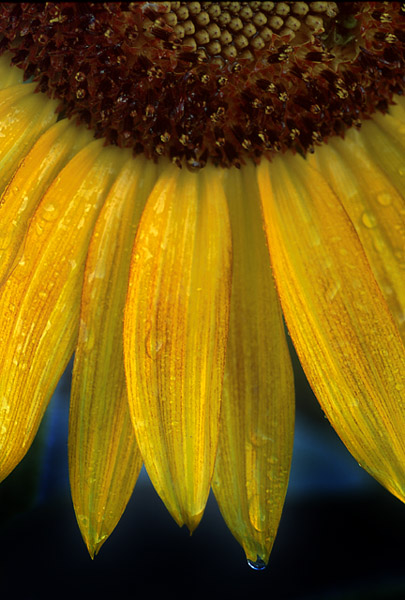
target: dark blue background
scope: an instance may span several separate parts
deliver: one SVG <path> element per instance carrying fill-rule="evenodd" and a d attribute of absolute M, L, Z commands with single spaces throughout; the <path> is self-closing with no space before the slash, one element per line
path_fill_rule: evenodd
<path fill-rule="evenodd" d="M 300 369 L 296 363 L 297 425 L 290 485 L 279 531 L 267 570 L 257 573 L 247 566 L 243 552 L 224 524 L 214 500 L 211 496 L 203 520 L 192 537 L 174 523 L 143 472 L 136 486 L 135 492 L 117 528 L 93 562 L 89 557 L 76 524 L 69 493 L 67 467 L 67 426 L 70 373 L 63 378 L 51 403 L 46 424 L 42 428 L 44 443 L 36 442 L 25 459 L 0 487 L 0 598 L 31 600 L 54 598 L 128 598 L 153 597 L 158 593 L 191 598 L 223 594 L 224 598 L 255 598 L 259 595 L 274 600 L 374 600 L 405 599 L 405 507 L 365 473 L 346 450 L 322 414 Z M 36 473 L 37 456 L 42 458 L 42 468 Z"/>

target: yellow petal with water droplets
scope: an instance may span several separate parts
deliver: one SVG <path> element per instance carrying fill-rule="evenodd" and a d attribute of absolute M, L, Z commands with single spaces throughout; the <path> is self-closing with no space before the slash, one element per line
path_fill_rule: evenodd
<path fill-rule="evenodd" d="M 363 132 L 351 130 L 345 136 L 344 140 L 337 138 L 331 139 L 328 144 L 317 149 L 314 155 L 308 157 L 308 162 L 317 168 L 327 180 L 342 203 L 356 229 L 371 266 L 404 341 L 405 339 L 405 200 L 381 169 L 376 165 L 373 158 L 362 144 Z"/>
<path fill-rule="evenodd" d="M 120 151 L 115 148 L 102 148 L 102 140 L 89 144 L 69 163 L 52 184 L 33 216 L 26 239 L 23 254 L 3 286 L 0 296 L 0 360 L 2 367 L 0 374 L 0 480 L 7 476 L 27 452 L 39 425 L 43 413 L 59 379 L 71 356 L 78 333 L 80 298 L 85 258 L 93 226 L 120 164 Z M 49 204 L 54 205 L 53 220 L 49 220 Z"/>
<path fill-rule="evenodd" d="M 218 451 L 213 481 L 213 489 L 222 514 L 230 530 L 243 547 L 249 560 L 254 561 L 259 558 L 267 563 L 278 526 L 286 492 L 292 452 L 294 423 L 294 394 L 293 377 L 279 302 L 274 285 L 262 222 L 259 193 L 256 177 L 256 168 L 251 164 L 240 170 L 232 169 L 228 174 L 226 187 L 233 238 L 233 270 L 230 320 Z"/>
<path fill-rule="evenodd" d="M 55 111 L 59 101 L 49 99 L 42 94 L 34 94 L 34 90 L 37 84 L 23 84 L 12 86 L 0 91 L 0 193 L 2 193 L 21 160 L 43 132 L 55 122 L 57 117 Z"/>
<path fill-rule="evenodd" d="M 367 260 L 355 230 L 339 200 L 319 173 L 299 156 L 292 157 L 286 155 L 270 164 L 263 162 L 258 169 L 266 231 L 275 277 L 288 327 L 302 365 L 310 383 L 324 411 L 344 443 L 359 463 L 399 499 L 405 500 L 405 355 L 401 338 Z"/>
<path fill-rule="evenodd" d="M 124 324 L 124 350 L 130 409 L 139 446 L 152 483 L 178 524 L 186 523 L 191 532 L 201 519 L 209 491 L 217 446 L 221 394 L 229 313 L 231 236 L 221 171 L 209 166 L 197 174 L 168 165 L 151 193 L 140 222 L 134 246 Z"/>
<path fill-rule="evenodd" d="M 17 170 L 0 199 L 0 285 L 2 284 L 13 264 L 23 249 L 22 243 L 28 228 L 30 219 L 38 204 L 55 177 L 75 154 L 93 139 L 90 131 L 72 124 L 69 120 L 65 119 L 50 127 L 38 140 L 28 154 L 20 163 Z M 54 205 L 48 204 L 49 220 L 53 220 Z"/>
<path fill-rule="evenodd" d="M 0 58 L 0 90 L 23 82 L 24 70 L 11 65 L 12 54 L 5 52 Z"/>
<path fill-rule="evenodd" d="M 96 554 L 117 524 L 131 495 L 142 463 L 129 413 L 124 368 L 122 331 L 123 315 L 128 282 L 130 260 L 137 224 L 147 197 L 155 182 L 157 169 L 153 162 L 142 158 L 132 159 L 130 151 L 121 150 L 123 167 L 109 194 L 95 226 L 88 254 L 83 287 L 79 338 L 75 353 L 70 410 L 69 439 L 69 458 L 70 478 L 73 502 L 81 532 L 92 557 Z"/>

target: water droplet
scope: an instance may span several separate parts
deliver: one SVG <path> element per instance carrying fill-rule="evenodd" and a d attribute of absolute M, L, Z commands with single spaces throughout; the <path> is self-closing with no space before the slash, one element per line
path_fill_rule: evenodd
<path fill-rule="evenodd" d="M 38 235 L 41 235 L 43 233 L 44 229 L 43 225 L 41 223 L 37 222 L 36 223 L 36 231 Z"/>
<path fill-rule="evenodd" d="M 84 342 L 86 348 L 86 352 L 90 352 L 93 348 L 95 344 L 96 338 L 95 334 L 94 329 L 90 328 L 88 328 L 86 324 L 82 319 L 80 325 L 82 332 L 83 340 L 83 344 Z"/>
<path fill-rule="evenodd" d="M 45 206 L 44 207 L 42 215 L 41 214 L 42 218 L 48 221 L 54 221 L 57 216 L 57 211 L 55 210 L 55 206 L 50 203 Z"/>
<path fill-rule="evenodd" d="M 373 228 L 377 225 L 377 221 L 375 215 L 370 211 L 364 211 L 362 215 L 361 220 L 364 226 L 368 228 Z"/>
<path fill-rule="evenodd" d="M 163 341 L 158 339 L 152 340 L 152 337 L 150 332 L 149 331 L 145 339 L 145 347 L 147 355 L 152 359 L 155 359 L 162 348 L 163 344 Z"/>
<path fill-rule="evenodd" d="M 399 167 L 398 171 L 401 176 L 404 176 L 405 174 L 405 165 L 401 165 L 403 166 Z M 405 128 L 404 129 L 405 131 Z"/>
<path fill-rule="evenodd" d="M 388 284 L 381 284 L 381 288 L 383 292 L 383 293 L 386 298 L 393 295 L 394 291 L 392 287 Z"/>
<path fill-rule="evenodd" d="M 105 540 L 108 538 L 108 534 L 102 534 L 104 535 L 96 536 L 94 542 L 96 545 L 100 544 Z"/>
<path fill-rule="evenodd" d="M 156 331 L 152 331 L 152 322 L 148 319 L 145 324 L 145 329 L 146 333 L 145 338 L 145 350 L 148 357 L 152 359 L 156 359 L 158 352 L 162 349 L 163 341 L 157 337 Z"/>
<path fill-rule="evenodd" d="M 255 447 L 261 447 L 265 445 L 270 442 L 271 443 L 273 442 L 273 438 L 268 435 L 267 434 L 267 433 L 260 430 L 255 430 L 257 431 L 252 431 L 250 437 L 250 443 Z"/>
<path fill-rule="evenodd" d="M 386 192 L 382 192 L 384 193 L 379 193 L 377 196 L 377 200 L 381 205 L 386 206 L 390 205 L 392 200 L 392 198 L 390 194 Z"/>
<path fill-rule="evenodd" d="M 248 558 L 247 563 L 253 570 L 260 571 L 264 570 L 266 568 L 266 564 L 258 555 L 256 561 L 253 561 L 249 559 Z"/>
<path fill-rule="evenodd" d="M 89 525 L 89 520 L 87 516 L 83 515 L 78 515 L 78 520 L 80 525 L 81 523 L 86 529 Z"/>
<path fill-rule="evenodd" d="M 9 413 L 10 409 L 10 405 L 9 405 L 6 397 L 3 397 L 1 402 L 0 405 L 0 411 L 4 411 L 6 414 Z"/>
<path fill-rule="evenodd" d="M 327 300 L 332 301 L 335 297 L 341 288 L 341 284 L 340 281 L 332 281 L 326 292 Z"/>

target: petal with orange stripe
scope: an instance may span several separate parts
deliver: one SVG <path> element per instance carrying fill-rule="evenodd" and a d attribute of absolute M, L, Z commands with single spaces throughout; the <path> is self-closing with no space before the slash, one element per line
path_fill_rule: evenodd
<path fill-rule="evenodd" d="M 71 158 L 81 149 L 93 139 L 90 132 L 82 127 L 78 127 L 65 119 L 55 124 L 42 134 L 33 147 L 20 163 L 18 168 L 3 194 L 0 200 L 0 284 L 3 283 L 19 254 L 23 249 L 22 245 L 32 216 L 41 199 L 54 179 Z"/>
<path fill-rule="evenodd" d="M 138 442 L 148 473 L 157 491 L 179 525 L 186 523 L 191 531 L 196 527 L 203 513 L 210 487 L 217 447 L 221 394 L 228 325 L 231 261 L 231 236 L 221 171 L 211 166 L 196 174 L 168 165 L 151 193 L 140 222 L 134 246 L 124 324 L 124 349 L 130 408 Z"/>
<path fill-rule="evenodd" d="M 401 499 L 405 500 L 405 356 L 403 344 L 388 307 L 373 274 L 356 231 L 341 203 L 319 172 L 299 156 L 285 156 L 270 163 L 262 162 L 258 171 L 267 238 L 276 280 L 286 321 L 306 375 L 324 411 L 344 443 L 359 463 L 392 493 Z"/>
<path fill-rule="evenodd" d="M 53 391 L 73 351 L 78 334 L 80 298 L 85 257 L 95 221 L 120 165 L 120 151 L 115 148 L 103 148 L 100 140 L 85 147 L 61 172 L 48 190 L 32 218 L 21 257 L 3 286 L 0 295 L 0 350 L 1 354 L 0 389 L 0 481 L 18 464 L 28 450 Z"/>
<path fill-rule="evenodd" d="M 258 558 L 267 563 L 277 530 L 287 488 L 292 451 L 294 423 L 294 392 L 293 377 L 279 301 L 275 289 L 261 216 L 260 199 L 256 176 L 256 166 L 246 165 L 240 170 L 234 169 L 228 172 L 226 187 L 233 238 L 233 270 L 230 321 L 219 442 L 213 484 L 213 489 L 222 514 L 229 528 L 244 548 L 248 560 L 255 562 Z"/>
<path fill-rule="evenodd" d="M 402 340 L 405 340 L 405 199 L 392 182 L 392 177 L 387 175 L 375 162 L 373 153 L 368 150 L 363 141 L 368 134 L 371 124 L 367 121 L 363 126 L 361 131 L 348 131 L 344 140 L 339 138 L 331 140 L 328 144 L 317 149 L 314 155 L 308 158 L 308 162 L 317 168 L 327 180 L 342 203 L 357 231 L 371 267 L 401 334 Z M 400 147 L 396 141 L 387 136 L 384 142 L 384 148 L 386 153 L 397 152 Z"/>
<path fill-rule="evenodd" d="M 49 100 L 42 95 L 33 93 L 37 84 L 19 84 L 0 90 L 0 193 L 2 193 L 21 160 L 40 136 L 49 127 L 56 122 L 57 116 L 55 112 L 58 102 L 54 100 Z"/>
<path fill-rule="evenodd" d="M 143 158 L 132 159 L 129 151 L 121 150 L 123 166 L 108 196 L 95 226 L 87 258 L 82 297 L 79 338 L 75 353 L 70 410 L 69 439 L 69 463 L 72 497 L 80 529 L 92 557 L 97 553 L 120 519 L 135 485 L 142 463 L 129 413 L 124 369 L 122 327 L 132 247 L 139 218 L 147 197 L 155 182 L 157 169 L 154 163 Z"/>

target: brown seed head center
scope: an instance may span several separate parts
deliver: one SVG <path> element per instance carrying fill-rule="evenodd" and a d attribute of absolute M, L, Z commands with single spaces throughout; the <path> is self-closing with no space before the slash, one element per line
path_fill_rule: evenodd
<path fill-rule="evenodd" d="M 60 111 L 87 124 L 97 136 L 122 147 L 129 147 L 154 159 L 164 155 L 180 166 L 185 162 L 192 169 L 201 168 L 209 160 L 224 166 L 240 165 L 248 158 L 258 161 L 263 154 L 270 158 L 274 153 L 290 149 L 304 153 L 350 126 L 357 126 L 375 110 L 386 110 L 394 94 L 402 93 L 404 86 L 405 11 L 401 3 L 387 2 L 136 2 L 132 3 L 63 3 L 27 4 L 3 3 L 0 7 L 0 50 L 10 50 L 14 54 L 13 62 L 37 81 L 39 90 L 61 100 Z"/>

